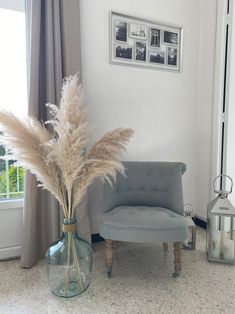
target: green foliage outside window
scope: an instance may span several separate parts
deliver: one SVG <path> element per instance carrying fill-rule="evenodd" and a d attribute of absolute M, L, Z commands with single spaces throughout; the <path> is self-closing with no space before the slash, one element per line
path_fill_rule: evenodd
<path fill-rule="evenodd" d="M 7 198 L 18 198 L 23 196 L 25 171 L 22 167 L 17 168 L 14 164 L 15 161 L 11 160 L 8 161 L 8 170 L 6 167 L 6 163 L 7 161 L 3 159 L 0 159 L 0 199 Z M 4 147 L 0 145 L 0 157 L 4 157 L 6 153 Z M 9 187 L 7 182 L 7 181 L 9 182 Z M 18 175 L 18 180 L 17 178 Z"/>
<path fill-rule="evenodd" d="M 24 184 L 25 170 L 21 167 L 19 167 L 18 172 L 19 179 L 18 180 L 18 187 L 17 184 L 17 169 L 18 168 L 13 165 L 12 164 L 9 168 L 9 186 L 10 198 L 14 198 L 21 197 L 23 196 Z M 7 173 L 5 170 L 1 172 L 0 177 L 0 198 L 7 198 Z"/>
<path fill-rule="evenodd" d="M 5 161 L 4 160 L 0 160 L 0 173 L 5 170 Z M 0 145 L 0 156 L 5 156 L 5 148 L 4 147 Z M 1 194 L 1 190 L 0 192 Z"/>

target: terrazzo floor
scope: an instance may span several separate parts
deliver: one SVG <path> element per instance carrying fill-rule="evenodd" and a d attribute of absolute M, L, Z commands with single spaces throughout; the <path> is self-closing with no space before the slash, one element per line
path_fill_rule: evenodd
<path fill-rule="evenodd" d="M 49 313 L 54 314 L 58 313 L 97 314 L 145 314 L 172 313 L 176 314 L 213 313 L 235 313 L 235 267 L 221 264 L 208 263 L 206 258 L 205 243 L 205 231 L 198 227 L 197 234 L 197 251 L 189 251 L 183 250 L 183 270 L 180 277 L 174 279 L 172 275 L 173 267 L 173 259 L 172 246 L 168 253 L 163 253 L 161 244 L 145 244 L 119 243 L 115 251 L 113 274 L 111 279 L 107 278 L 104 266 L 104 242 L 94 244 L 93 249 L 94 262 L 93 267 L 92 283 L 88 290 L 81 296 L 69 299 L 58 298 L 48 290 L 45 264 L 43 260 L 31 269 L 27 270 L 20 268 L 19 259 L 0 263 L 0 314 L 17 313 L 27 314 L 42 313 Z"/>

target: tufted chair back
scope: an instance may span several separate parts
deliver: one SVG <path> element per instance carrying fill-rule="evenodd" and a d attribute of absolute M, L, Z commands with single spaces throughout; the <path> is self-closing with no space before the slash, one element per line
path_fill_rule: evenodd
<path fill-rule="evenodd" d="M 167 208 L 183 216 L 184 209 L 183 204 L 182 181 L 182 174 L 185 172 L 186 168 L 185 164 L 180 162 L 134 162 L 130 161 L 128 162 L 123 162 L 125 169 L 126 167 L 125 176 L 117 175 L 116 181 L 112 187 L 108 184 L 104 185 L 102 201 L 101 202 L 101 211 L 106 212 L 118 206 L 155 206 Z"/>

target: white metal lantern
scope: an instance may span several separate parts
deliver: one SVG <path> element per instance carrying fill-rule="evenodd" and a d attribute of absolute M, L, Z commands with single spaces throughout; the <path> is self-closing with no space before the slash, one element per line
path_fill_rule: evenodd
<path fill-rule="evenodd" d="M 183 244 L 183 248 L 186 249 L 191 250 L 195 250 L 196 248 L 196 226 L 193 220 L 193 219 L 195 216 L 192 205 L 190 204 L 185 204 L 185 206 L 189 206 L 192 208 L 190 209 L 186 209 L 184 212 L 185 219 L 188 229 L 188 235 L 186 240 Z"/>
<path fill-rule="evenodd" d="M 235 209 L 232 204 L 228 199 L 228 194 L 232 193 L 233 182 L 230 176 L 220 175 L 215 178 L 213 183 L 214 187 L 214 192 L 219 195 L 209 203 L 207 207 L 207 252 L 208 260 L 211 261 L 224 263 L 231 264 L 235 264 L 235 252 L 234 229 Z M 221 177 L 224 181 L 227 177 L 231 182 L 231 186 L 229 191 L 223 190 L 215 190 L 215 184 L 216 180 Z"/>

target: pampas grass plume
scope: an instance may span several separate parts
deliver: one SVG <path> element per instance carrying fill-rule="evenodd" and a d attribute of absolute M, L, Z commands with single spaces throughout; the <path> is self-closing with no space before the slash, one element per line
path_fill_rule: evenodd
<path fill-rule="evenodd" d="M 39 182 L 39 186 L 51 192 L 61 205 L 65 218 L 72 218 L 74 215 L 75 207 L 80 203 L 89 185 L 98 177 L 112 184 L 111 179 L 116 177 L 117 173 L 124 174 L 124 168 L 122 164 L 118 159 L 120 155 L 125 149 L 126 145 L 133 134 L 133 130 L 129 129 L 119 128 L 108 132 L 86 153 L 86 149 L 89 138 L 91 127 L 88 122 L 85 104 L 83 87 L 78 83 L 78 75 L 65 78 L 62 88 L 62 94 L 59 108 L 52 104 L 47 104 L 52 118 L 44 124 L 30 116 L 24 119 L 20 119 L 10 112 L 4 111 L 0 111 L 0 128 L 3 133 L 0 140 L 12 154 L 14 159 L 20 162 L 22 166 L 31 171 L 36 177 Z M 46 124 L 50 124 L 53 128 L 53 132 L 48 131 Z"/>

